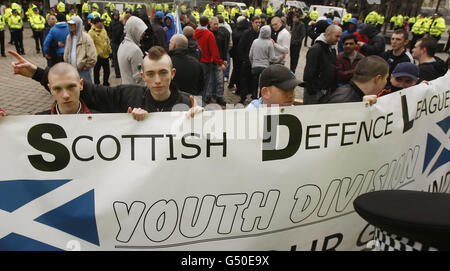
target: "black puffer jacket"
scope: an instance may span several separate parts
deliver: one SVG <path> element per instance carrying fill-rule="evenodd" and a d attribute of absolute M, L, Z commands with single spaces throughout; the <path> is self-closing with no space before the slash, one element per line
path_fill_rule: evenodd
<path fill-rule="evenodd" d="M 92 110 L 103 113 L 127 113 L 128 107 L 137 108 L 141 108 L 149 112 L 168 112 L 172 111 L 173 107 L 178 104 L 185 104 L 192 108 L 189 94 L 183 91 L 179 91 L 175 84 L 170 85 L 171 94 L 167 100 L 160 102 L 154 100 L 149 90 L 146 86 L 134 85 L 121 85 L 114 87 L 109 87 L 101 85 L 95 85 L 86 81 L 83 86 L 83 90 L 80 94 L 80 98 L 84 101 L 87 107 Z M 48 90 L 48 69 L 45 70 L 38 68 L 32 78 L 40 83 Z"/>
<path fill-rule="evenodd" d="M 334 103 L 358 102 L 362 101 L 365 95 L 359 87 L 352 81 L 349 82 L 349 83 L 342 86 L 336 89 L 335 91 L 324 96 L 320 99 L 319 103 L 323 104 Z"/>
<path fill-rule="evenodd" d="M 179 89 L 183 91 L 194 95 L 198 95 L 202 93 L 203 89 L 204 82 L 203 71 L 200 62 L 196 59 L 188 54 L 187 49 L 179 49 L 177 48 L 168 52 L 171 58 L 173 66 L 176 70 L 175 76 L 173 80 L 179 88 Z"/>
<path fill-rule="evenodd" d="M 306 57 L 306 63 L 304 71 L 303 79 L 306 84 L 306 90 L 310 95 L 314 95 L 320 90 L 327 90 L 327 92 L 333 91 L 336 87 L 336 53 L 335 49 L 331 49 L 329 45 L 325 42 L 324 35 L 321 35 L 316 41 L 312 47 L 308 51 Z"/>
<path fill-rule="evenodd" d="M 190 37 L 189 39 L 188 37 L 188 45 L 187 54 L 195 58 L 200 61 L 202 54 L 201 48 L 199 46 L 197 40 L 193 39 L 195 38 Z"/>
<path fill-rule="evenodd" d="M 238 45 L 241 38 L 244 32 L 249 28 L 249 24 L 247 20 L 245 19 L 236 24 L 236 26 L 233 30 L 232 32 L 232 36 L 233 46 L 230 52 L 230 55 L 233 59 L 233 61 L 238 61 L 240 60 L 239 55 Z"/>
<path fill-rule="evenodd" d="M 384 53 L 385 49 L 385 39 L 383 35 L 377 30 L 375 25 L 369 24 L 367 24 L 363 26 L 359 32 L 361 36 L 362 35 L 369 37 L 369 43 L 364 44 L 360 49 L 362 54 L 366 55 L 364 56 L 376 55 L 380 56 Z"/>

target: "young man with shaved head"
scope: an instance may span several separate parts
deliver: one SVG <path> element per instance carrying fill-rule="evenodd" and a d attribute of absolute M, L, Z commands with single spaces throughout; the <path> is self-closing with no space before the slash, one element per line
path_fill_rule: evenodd
<path fill-rule="evenodd" d="M 331 25 L 326 28 L 325 33 L 322 33 L 316 40 L 313 46 L 308 51 L 306 57 L 306 62 L 304 72 L 303 79 L 307 86 L 305 90 L 303 99 L 305 104 L 317 104 L 322 97 L 332 92 L 336 87 L 336 50 L 334 47 L 340 39 L 343 30 L 337 25 Z"/>
<path fill-rule="evenodd" d="M 195 112 L 202 112 L 202 108 L 196 105 L 194 98 L 187 93 L 178 90 L 175 84 L 172 84 L 172 80 L 175 75 L 176 71 L 173 67 L 172 62 L 165 49 L 159 46 L 154 46 L 149 50 L 148 54 L 142 62 L 142 70 L 141 75 L 147 86 L 131 85 L 121 85 L 114 87 L 109 87 L 87 83 L 83 83 L 83 90 L 81 93 L 81 97 L 88 107 L 94 110 L 105 113 L 137 113 L 141 116 L 146 115 L 139 113 L 156 112 L 165 112 L 175 110 L 183 110 L 182 108 L 178 107 L 174 110 L 175 105 L 183 104 L 186 105 L 185 110 L 189 110 L 192 117 Z M 39 68 L 24 59 L 20 56 L 10 50 L 9 53 L 15 56 L 19 62 L 12 63 L 15 74 L 19 74 L 26 77 L 31 77 L 35 80 L 40 82 L 43 86 L 48 87 L 48 76 L 47 71 Z M 190 111 L 187 107 L 191 107 Z"/>
<path fill-rule="evenodd" d="M 176 70 L 175 76 L 173 80 L 180 89 L 185 92 L 189 93 L 193 95 L 202 95 L 203 91 L 204 84 L 203 71 L 199 60 L 188 54 L 188 39 L 182 34 L 176 34 L 172 36 L 169 45 L 169 55 L 171 58 L 173 66 Z"/>
<path fill-rule="evenodd" d="M 83 83 L 84 83 L 75 67 L 70 64 L 64 62 L 60 62 L 53 66 L 48 73 L 48 88 L 55 100 L 50 110 L 44 111 L 37 114 L 89 114 L 91 112 L 86 105 L 80 98 L 80 94 L 83 88 Z"/>

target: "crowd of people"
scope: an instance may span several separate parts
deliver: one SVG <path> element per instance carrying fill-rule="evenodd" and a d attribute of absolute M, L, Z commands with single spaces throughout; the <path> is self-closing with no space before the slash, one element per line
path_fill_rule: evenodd
<path fill-rule="evenodd" d="M 150 112 L 171 111 L 175 104 L 184 104 L 190 115 L 202 111 L 204 106 L 213 102 L 225 107 L 224 88 L 228 89 L 240 97 L 240 103 L 252 107 L 299 104 L 293 92 L 298 85 L 304 88 L 303 105 L 316 104 L 365 101 L 375 104 L 377 97 L 443 76 L 449 65 L 435 55 L 442 29 L 439 15 L 422 27 L 422 15 L 412 24 L 412 19 L 400 21 L 398 14 L 391 39 L 392 50 L 386 50 L 385 38 L 380 31 L 379 23 L 385 21 L 375 12 L 370 12 L 364 20 L 355 18 L 349 12 L 342 18 L 334 11 L 322 15 L 315 10 L 286 9 L 282 4 L 277 11 L 270 5 L 263 9 L 250 7 L 243 11 L 236 7 L 226 7 L 221 4 L 207 4 L 203 10 L 183 4 L 177 8 L 168 4 L 138 5 L 125 4 L 121 14 L 112 3 L 105 4 L 102 11 L 97 4 L 83 3 L 80 10 L 61 1 L 44 16 L 41 7 L 31 4 L 27 16 L 35 40 L 36 52 L 47 58 L 47 68 L 40 69 L 25 59 L 22 37 L 23 25 L 23 11 L 13 4 L 0 20 L 0 31 L 5 27 L 2 23 L 6 19 L 16 51 L 11 53 L 17 60 L 13 65 L 15 73 L 38 80 L 55 98 L 55 104 L 45 113 L 54 114 L 99 112 L 104 113 L 130 112 L 136 120 L 141 120 Z M 295 77 L 302 45 L 307 46 L 308 37 L 311 41 L 306 56 L 302 82 Z M 111 87 L 109 81 L 111 64 L 116 78 L 121 78 L 122 85 Z M 408 27 L 413 32 L 413 39 L 409 40 Z M 201 100 L 195 100 L 193 96 L 201 96 Z M 417 28 L 424 33 L 414 32 Z M 441 31 L 437 36 L 436 27 Z"/>

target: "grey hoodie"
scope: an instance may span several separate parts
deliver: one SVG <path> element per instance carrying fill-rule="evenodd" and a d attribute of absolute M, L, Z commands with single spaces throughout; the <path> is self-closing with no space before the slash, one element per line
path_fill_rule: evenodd
<path fill-rule="evenodd" d="M 145 31 L 147 29 L 147 25 L 139 18 L 135 16 L 131 16 L 127 21 L 124 30 L 126 34 L 124 39 L 120 45 L 118 51 L 118 61 L 122 80 L 122 84 L 135 84 L 144 85 L 145 83 L 142 79 L 140 75 L 140 67 L 144 56 L 139 46 L 142 35 Z"/>
<path fill-rule="evenodd" d="M 74 66 L 75 67 L 77 67 L 76 45 L 81 37 L 82 32 L 83 28 L 83 22 L 81 18 L 77 16 L 71 17 L 71 21 L 74 21 L 76 26 L 76 33 L 73 37 L 69 32 L 69 36 L 71 36 L 71 39 L 69 39 L 69 43 L 67 44 L 68 56 L 68 62 Z"/>
<path fill-rule="evenodd" d="M 253 41 L 249 54 L 249 58 L 252 64 L 252 68 L 257 67 L 268 67 L 272 63 L 278 63 L 282 61 L 282 56 L 276 56 L 275 53 L 274 46 L 271 40 L 271 30 L 270 26 L 266 25 L 261 27 L 258 38 Z"/>

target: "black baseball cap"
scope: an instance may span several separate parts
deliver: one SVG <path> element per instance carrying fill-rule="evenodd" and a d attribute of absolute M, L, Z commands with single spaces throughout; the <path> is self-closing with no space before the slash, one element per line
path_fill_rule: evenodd
<path fill-rule="evenodd" d="M 97 22 L 101 22 L 105 21 L 98 16 L 95 16 L 92 22 L 94 24 L 99 23 Z"/>
<path fill-rule="evenodd" d="M 418 67 L 414 64 L 409 62 L 402 62 L 397 65 L 392 73 L 392 74 L 395 78 L 402 77 L 408 77 L 414 80 L 417 80 L 419 76 L 419 71 Z"/>
<path fill-rule="evenodd" d="M 295 75 L 285 66 L 280 64 L 275 64 L 268 67 L 261 73 L 260 78 L 260 87 L 274 86 L 280 89 L 285 91 L 289 91 L 293 89 L 302 83 L 301 81 L 296 79 Z"/>

